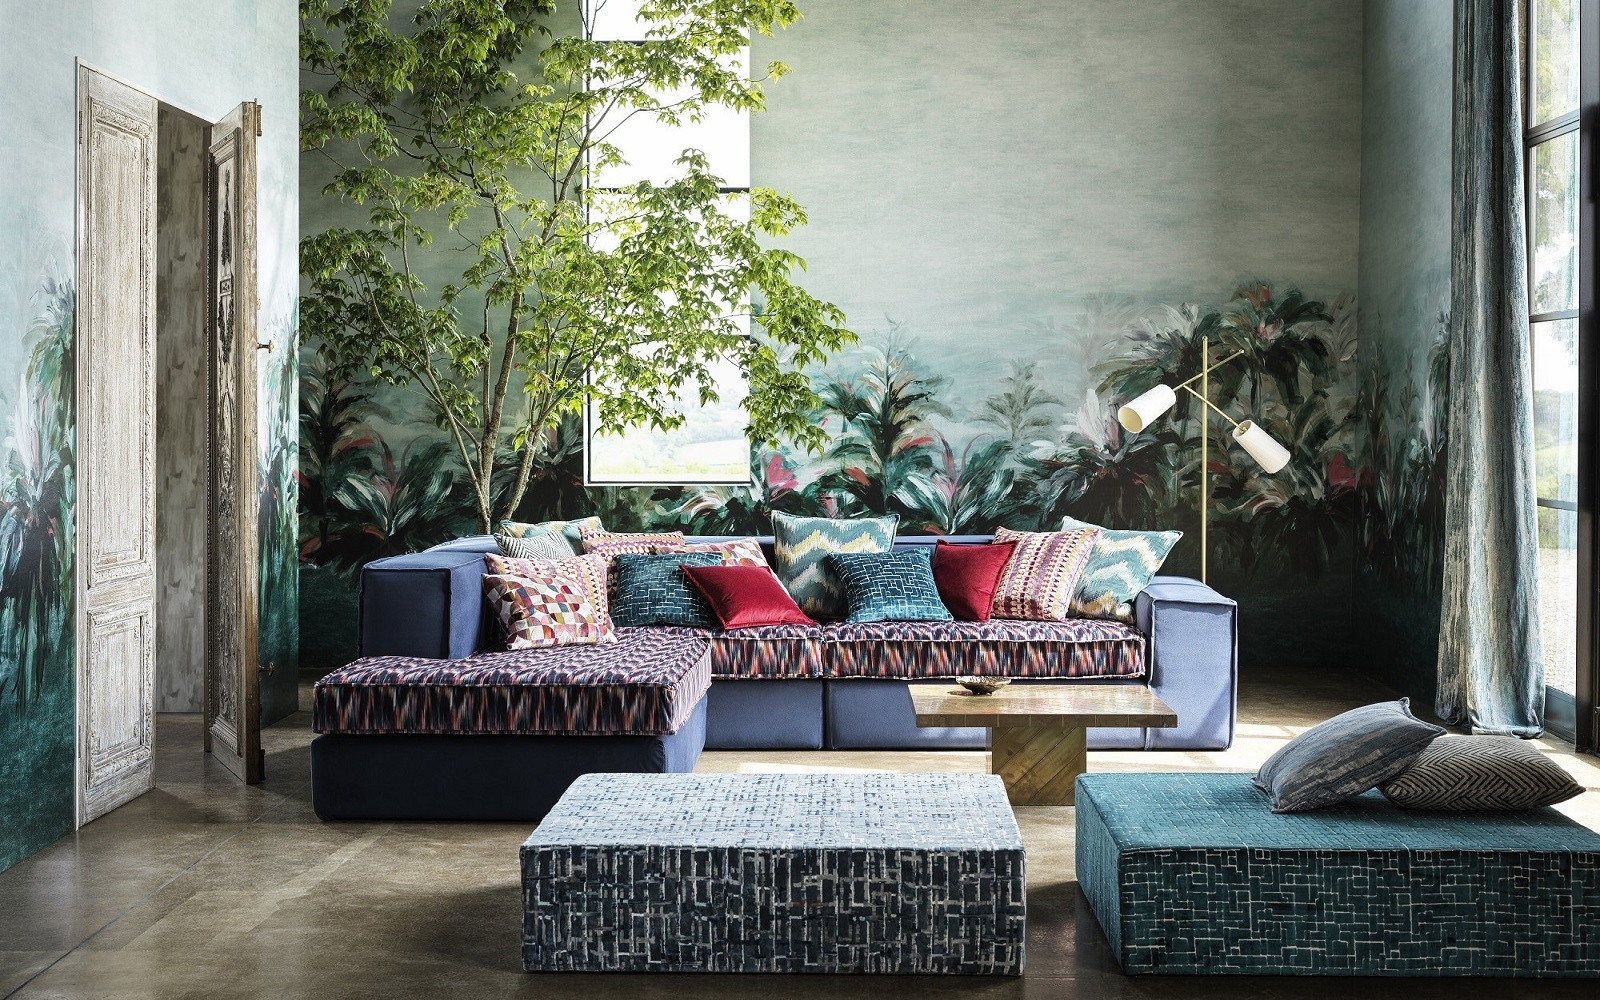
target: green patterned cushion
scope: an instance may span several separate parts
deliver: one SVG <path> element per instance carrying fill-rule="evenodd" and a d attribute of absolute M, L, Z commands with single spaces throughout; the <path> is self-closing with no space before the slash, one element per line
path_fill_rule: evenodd
<path fill-rule="evenodd" d="M 940 599 L 932 572 L 932 549 L 875 553 L 839 553 L 828 556 L 831 567 L 841 580 L 846 594 L 849 613 L 847 622 L 911 621 L 952 621 L 953 617 Z"/>
<path fill-rule="evenodd" d="M 871 553 L 891 551 L 898 523 L 898 515 L 855 519 L 836 519 L 793 516 L 781 513 L 773 513 L 774 549 L 777 575 L 797 604 L 811 617 L 842 619 L 848 611 L 844 588 L 827 557 L 834 553 Z"/>
<path fill-rule="evenodd" d="M 501 533 L 511 537 L 523 537 L 535 534 L 545 530 L 555 530 L 563 535 L 574 555 L 582 553 L 580 534 L 583 529 L 604 530 L 601 519 L 596 515 L 573 520 L 556 520 L 534 523 L 526 523 L 504 520 L 500 522 Z"/>
<path fill-rule="evenodd" d="M 1108 529 L 1066 516 L 1062 519 L 1061 529 L 1100 528 L 1089 563 L 1078 582 L 1071 604 L 1072 613 L 1082 616 L 1114 619 L 1130 624 L 1134 622 L 1133 601 L 1148 585 L 1182 535 L 1182 531 L 1144 531 Z"/>

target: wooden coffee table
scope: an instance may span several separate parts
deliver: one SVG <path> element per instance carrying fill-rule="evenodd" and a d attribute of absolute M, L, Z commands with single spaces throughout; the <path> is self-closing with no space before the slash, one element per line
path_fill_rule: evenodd
<path fill-rule="evenodd" d="M 952 682 L 909 685 L 918 727 L 984 727 L 991 730 L 991 772 L 1002 777 L 1012 805 L 1073 805 L 1076 777 L 1086 771 L 1086 727 L 1176 727 L 1177 714 L 1142 684 L 1013 683 L 990 695 L 973 695 Z"/>

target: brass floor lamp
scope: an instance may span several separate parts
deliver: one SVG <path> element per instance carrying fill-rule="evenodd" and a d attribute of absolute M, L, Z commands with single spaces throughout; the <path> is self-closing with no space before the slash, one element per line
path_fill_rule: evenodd
<path fill-rule="evenodd" d="M 1159 384 L 1118 409 L 1118 422 L 1130 433 L 1141 432 L 1175 405 L 1177 390 L 1184 389 L 1233 426 L 1232 437 L 1268 475 L 1277 473 L 1290 461 L 1290 452 L 1252 420 L 1237 421 L 1209 400 L 1209 376 L 1212 371 L 1243 356 L 1243 350 L 1213 364 L 1209 360 L 1209 340 L 1202 340 L 1201 372 L 1174 386 Z M 1202 425 L 1200 469 L 1201 581 L 1206 582 L 1208 563 L 1208 507 L 1209 415 L 1202 411 Z M 1197 381 L 1201 384 L 1197 390 L 1193 384 Z"/>

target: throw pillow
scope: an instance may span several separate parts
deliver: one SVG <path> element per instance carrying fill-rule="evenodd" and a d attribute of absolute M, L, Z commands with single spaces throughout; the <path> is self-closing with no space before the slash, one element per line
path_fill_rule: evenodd
<path fill-rule="evenodd" d="M 932 560 L 932 573 L 941 600 L 957 620 L 987 622 L 991 617 L 995 592 L 1001 573 L 1016 547 L 1016 542 L 989 544 L 955 544 L 937 540 Z"/>
<path fill-rule="evenodd" d="M 690 552 L 707 552 L 719 554 L 725 564 L 732 565 L 767 568 L 768 563 L 756 538 L 743 538 L 734 540 L 711 542 L 686 542 L 679 551 Z M 659 549 L 657 551 L 672 551 Z"/>
<path fill-rule="evenodd" d="M 543 530 L 553 530 L 562 534 L 569 546 L 569 555 L 581 554 L 581 543 L 580 534 L 583 529 L 603 530 L 603 523 L 597 515 L 583 518 L 571 520 L 555 520 L 533 523 L 527 523 L 504 520 L 500 522 L 501 534 L 513 537 L 521 537 Z"/>
<path fill-rule="evenodd" d="M 769 567 L 735 564 L 709 566 L 684 565 L 683 574 L 705 599 L 725 630 L 784 624 L 811 625 L 816 623 L 804 614 Z"/>
<path fill-rule="evenodd" d="M 670 554 L 622 554 L 615 558 L 616 591 L 611 606 L 611 616 L 616 626 L 677 625 L 709 629 L 716 627 L 717 621 L 710 607 L 697 590 L 690 584 L 683 571 L 683 566 L 713 566 L 721 564 L 721 558 L 715 553 L 674 553 Z"/>
<path fill-rule="evenodd" d="M 773 517 L 776 571 L 779 579 L 804 612 L 814 618 L 843 618 L 847 611 L 843 586 L 826 557 L 835 553 L 874 553 L 890 551 L 898 524 L 898 515 L 869 518 L 839 519 L 794 516 L 774 512 Z"/>
<path fill-rule="evenodd" d="M 829 560 L 842 581 L 847 600 L 849 622 L 904 621 L 951 621 L 953 616 L 940 599 L 931 566 L 931 551 L 923 549 L 877 553 L 836 553 L 829 556 Z"/>
<path fill-rule="evenodd" d="M 498 534 L 494 536 L 501 554 L 510 558 L 527 559 L 556 560 L 571 558 L 574 552 L 565 536 L 558 530 L 541 528 L 520 536 Z"/>
<path fill-rule="evenodd" d="M 1444 730 L 1411 716 L 1408 698 L 1375 704 L 1345 712 L 1306 731 L 1270 756 L 1252 781 L 1269 796 L 1274 813 L 1304 811 L 1332 805 L 1361 794 L 1391 780 L 1409 767 Z"/>
<path fill-rule="evenodd" d="M 1433 741 L 1407 769 L 1380 787 L 1388 799 L 1405 808 L 1423 810 L 1522 810 L 1557 804 L 1585 791 L 1565 770 L 1531 744 L 1513 736 L 1464 736 L 1444 735 Z"/>
<path fill-rule="evenodd" d="M 610 621 L 589 602 L 579 581 L 559 575 L 551 575 L 536 579 L 488 573 L 483 579 L 484 592 L 501 625 L 505 648 L 515 650 L 579 644 L 603 644 L 615 641 L 615 634 Z"/>
<path fill-rule="evenodd" d="M 511 558 L 493 553 L 485 553 L 484 557 L 488 573 L 535 579 L 558 575 L 577 580 L 584 588 L 585 595 L 598 614 L 603 617 L 609 617 L 607 577 L 607 561 L 601 556 L 576 556 L 554 561 Z"/>
<path fill-rule="evenodd" d="M 1087 617 L 1109 618 L 1129 623 L 1134 623 L 1134 600 L 1149 584 L 1182 535 L 1182 531 L 1149 531 L 1108 529 L 1067 517 L 1062 518 L 1062 530 L 1093 529 L 1098 531 L 1093 551 L 1072 599 L 1073 613 Z"/>
<path fill-rule="evenodd" d="M 584 553 L 604 556 L 609 559 L 624 554 L 651 554 L 659 550 L 678 552 L 683 550 L 684 538 L 682 532 L 648 533 L 615 533 L 597 529 L 584 528 L 580 534 Z"/>
<path fill-rule="evenodd" d="M 1092 529 L 1052 532 L 1020 532 L 1000 527 L 993 538 L 996 543 L 1015 542 L 1015 546 L 1001 573 L 994 595 L 993 616 L 1000 618 L 1030 620 L 1063 621 L 1071 615 L 1071 599 L 1092 552 L 1098 531 Z"/>

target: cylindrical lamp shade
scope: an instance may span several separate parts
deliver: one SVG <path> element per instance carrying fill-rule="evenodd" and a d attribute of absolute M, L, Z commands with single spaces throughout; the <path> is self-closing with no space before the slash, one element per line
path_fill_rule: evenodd
<path fill-rule="evenodd" d="M 1268 474 L 1275 474 L 1288 464 L 1291 456 L 1288 450 L 1252 421 L 1248 420 L 1239 423 L 1233 431 L 1233 438 L 1261 467 Z"/>
<path fill-rule="evenodd" d="M 1174 406 L 1176 399 L 1174 389 L 1164 384 L 1159 384 L 1118 409 L 1118 420 L 1122 427 L 1132 433 L 1139 433 Z"/>

